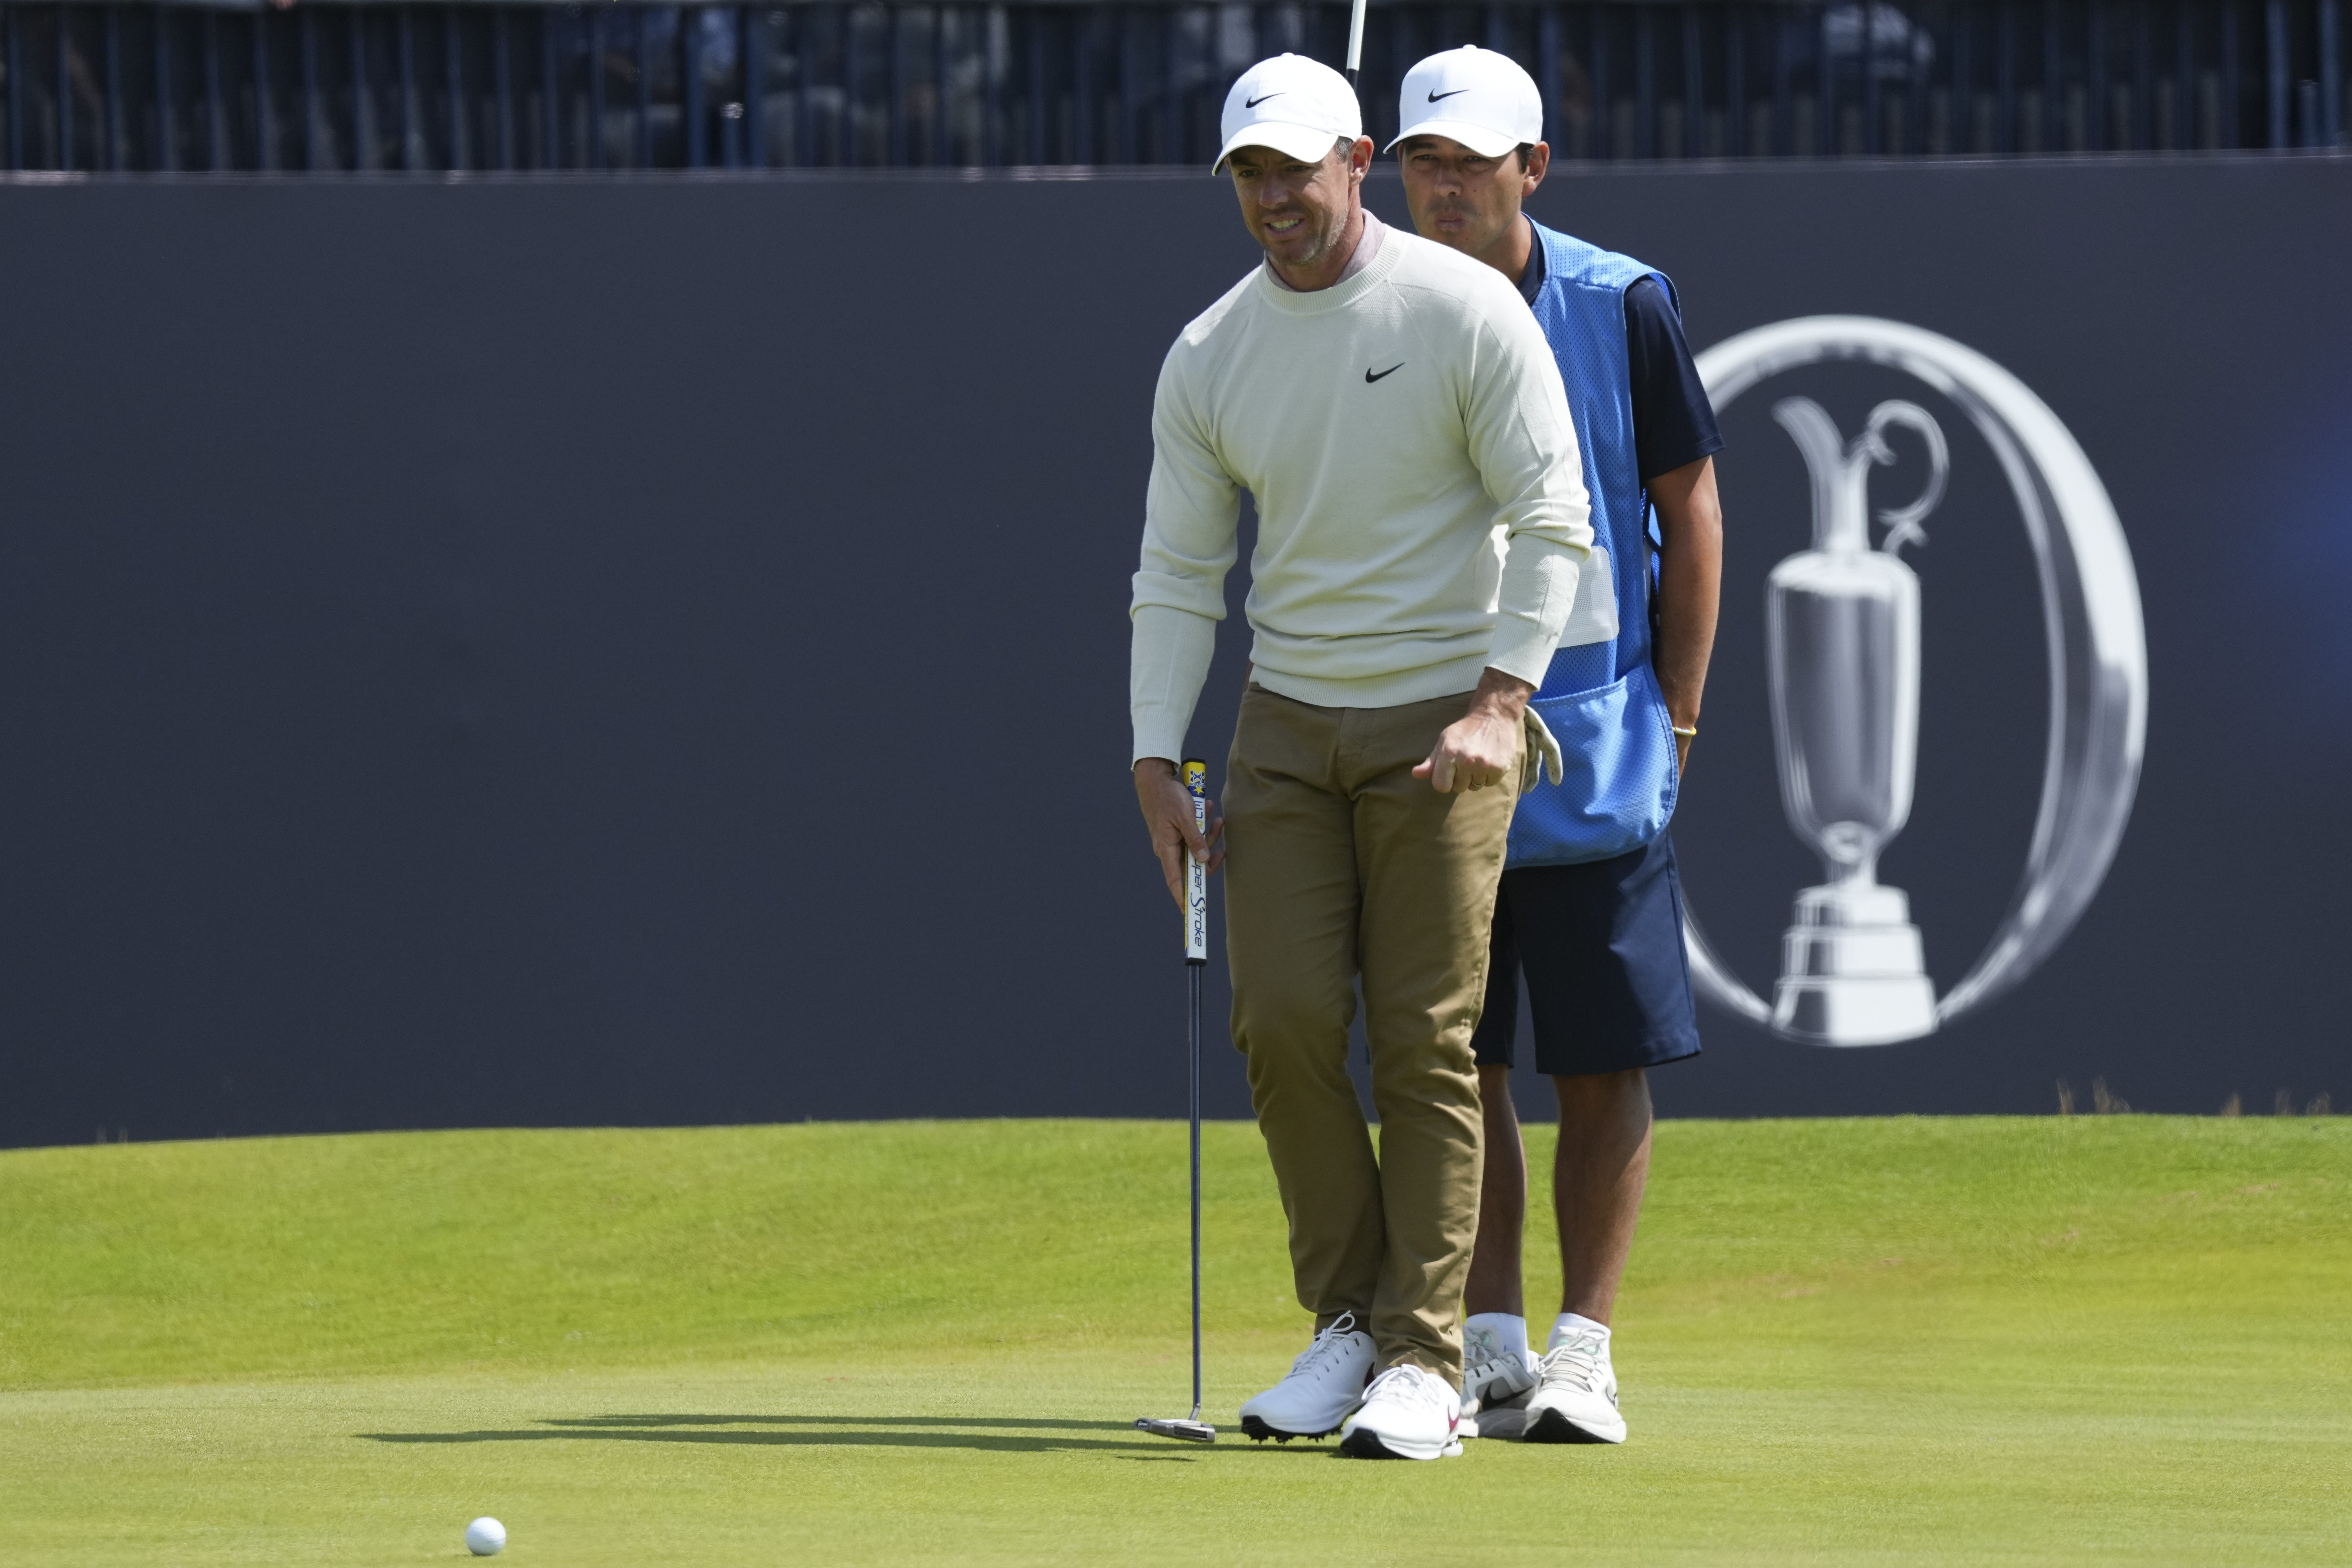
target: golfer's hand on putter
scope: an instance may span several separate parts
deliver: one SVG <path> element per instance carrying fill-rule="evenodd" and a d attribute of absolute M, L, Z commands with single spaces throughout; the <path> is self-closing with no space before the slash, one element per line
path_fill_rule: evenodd
<path fill-rule="evenodd" d="M 1223 825 L 1212 801 L 1207 833 L 1196 830 L 1192 798 L 1178 774 L 1175 763 L 1166 759 L 1143 758 L 1134 763 L 1133 777 L 1139 806 L 1170 893 L 1181 909 L 1185 906 L 1183 854 L 1188 847 L 1208 872 L 1215 872 L 1225 856 L 1219 841 Z"/>
<path fill-rule="evenodd" d="M 1485 670 L 1469 711 L 1443 732 L 1428 759 L 1412 770 L 1412 777 L 1425 779 L 1440 793 L 1477 790 L 1515 779 L 1521 762 L 1525 708 L 1535 689 L 1528 683 L 1492 668 Z"/>

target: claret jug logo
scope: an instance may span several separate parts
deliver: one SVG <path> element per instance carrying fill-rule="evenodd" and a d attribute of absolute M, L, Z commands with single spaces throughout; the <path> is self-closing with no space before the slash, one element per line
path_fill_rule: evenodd
<path fill-rule="evenodd" d="M 1738 335 L 1698 355 L 1698 371 L 1718 413 L 1786 372 L 1834 360 L 1866 362 L 1907 374 L 1966 416 L 2000 464 L 2037 569 L 2049 678 L 2049 715 L 2039 804 L 2015 895 L 1987 947 L 1960 981 L 1937 996 L 1905 890 L 1879 881 L 1878 858 L 1909 818 L 1919 732 L 1922 616 L 1937 614 L 1932 565 L 1922 582 L 1927 521 L 1942 500 L 1950 466 L 1948 435 L 1928 410 L 1902 397 L 1880 401 L 1851 436 L 1819 404 L 1800 395 L 1778 398 L 1769 412 L 1801 453 L 1811 487 L 1811 546 L 1781 559 L 1765 582 L 1765 656 L 1780 798 L 1790 830 L 1821 858 L 1822 883 L 1798 890 L 1769 1001 L 1730 971 L 1688 913 L 1685 933 L 1694 982 L 1703 996 L 1788 1038 L 1836 1047 L 1885 1044 L 1922 1037 L 2020 984 L 2059 944 L 2096 893 L 2124 831 L 2140 773 L 2147 698 L 2145 639 L 2137 584 L 2118 517 L 2085 455 L 2049 407 L 2009 371 L 1956 341 L 1891 320 L 1823 316 L 1782 321 Z M 1905 433 L 1926 450 L 1927 479 L 1904 505 L 1871 510 L 1874 471 L 1897 460 L 1893 437 Z"/>

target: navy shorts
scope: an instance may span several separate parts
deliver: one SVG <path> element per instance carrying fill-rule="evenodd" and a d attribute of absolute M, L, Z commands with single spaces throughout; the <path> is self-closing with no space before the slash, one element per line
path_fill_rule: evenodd
<path fill-rule="evenodd" d="M 1517 1027 L 1519 977 L 1524 973 L 1532 1016 L 1537 1070 L 1550 1076 L 1596 1075 L 1654 1066 L 1696 1055 L 1700 1049 L 1685 947 L 1678 879 L 1670 836 L 1663 833 L 1649 844 L 1622 856 L 1591 863 L 1521 868 L 1503 872 L 1492 929 L 1489 974 L 1485 1010 L 1473 1041 L 1477 1065 L 1511 1067 Z"/>

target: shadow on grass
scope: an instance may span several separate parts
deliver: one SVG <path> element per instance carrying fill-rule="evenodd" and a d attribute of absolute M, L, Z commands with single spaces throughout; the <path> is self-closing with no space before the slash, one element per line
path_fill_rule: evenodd
<path fill-rule="evenodd" d="M 649 1414 L 547 1419 L 541 1425 L 571 1428 L 629 1428 L 710 1426 L 881 1426 L 929 1428 L 1008 1428 L 1034 1430 L 1103 1431 L 1104 1422 L 1074 1419 L 987 1417 L 929 1417 L 865 1415 L 679 1414 Z"/>
<path fill-rule="evenodd" d="M 871 1416 L 677 1414 L 551 1418 L 529 1428 L 462 1432 L 361 1433 L 362 1439 L 388 1444 L 458 1444 L 545 1441 L 620 1441 L 794 1447 L 897 1447 L 1007 1453 L 1104 1453 L 1118 1458 L 1191 1461 L 1194 1455 L 1171 1452 L 1168 1444 L 1135 1440 L 1125 1430 L 1098 1422 L 1055 1418 Z M 1318 1445 L 1283 1448 L 1244 1442 L 1234 1443 L 1227 1451 L 1329 1453 Z"/>

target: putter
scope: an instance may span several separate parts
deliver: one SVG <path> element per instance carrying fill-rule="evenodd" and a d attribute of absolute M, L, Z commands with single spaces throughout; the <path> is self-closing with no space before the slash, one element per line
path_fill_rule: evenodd
<path fill-rule="evenodd" d="M 1345 72 L 1351 89 L 1358 87 L 1362 45 L 1365 26 L 1367 0 L 1353 0 Z"/>
<path fill-rule="evenodd" d="M 1135 1427 L 1152 1434 L 1182 1440 L 1208 1443 L 1215 1441 L 1215 1428 L 1199 1419 L 1202 1403 L 1201 1220 L 1201 1022 L 1202 973 L 1207 963 L 1205 868 L 1187 850 L 1186 970 L 1190 994 L 1189 1026 L 1192 1406 L 1190 1417 L 1182 1419 L 1137 1418 Z M 1207 815 L 1205 790 L 1206 763 L 1189 758 L 1182 763 L 1182 778 L 1192 803 L 1197 832 L 1206 833 Z"/>

